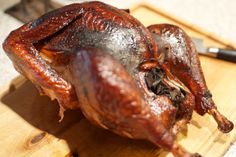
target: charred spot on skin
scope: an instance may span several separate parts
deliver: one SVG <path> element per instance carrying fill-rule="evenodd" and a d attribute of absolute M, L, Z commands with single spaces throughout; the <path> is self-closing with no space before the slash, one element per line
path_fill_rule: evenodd
<path fill-rule="evenodd" d="M 165 44 L 164 47 L 165 52 L 169 52 L 170 50 L 170 45 L 169 44 Z"/>
<path fill-rule="evenodd" d="M 161 29 L 154 29 L 153 28 L 152 33 L 160 35 L 161 33 Z"/>
<path fill-rule="evenodd" d="M 42 140 L 46 135 L 48 133 L 45 132 L 43 132 L 33 137 L 30 142 L 31 144 L 35 144 Z"/>
<path fill-rule="evenodd" d="M 208 90 L 203 94 L 204 98 L 208 99 L 212 98 L 212 95 L 210 91 Z"/>
<path fill-rule="evenodd" d="M 41 17 L 41 18 L 38 19 L 32 22 L 30 26 L 30 29 L 32 29 L 43 23 L 45 19 Z"/>
<path fill-rule="evenodd" d="M 126 13 L 130 13 L 130 9 L 120 9 L 122 10 L 126 12 Z"/>

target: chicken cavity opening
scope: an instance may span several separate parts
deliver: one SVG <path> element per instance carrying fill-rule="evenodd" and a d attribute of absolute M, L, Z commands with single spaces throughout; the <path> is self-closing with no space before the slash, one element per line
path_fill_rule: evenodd
<path fill-rule="evenodd" d="M 185 91 L 180 88 L 176 88 L 172 87 L 165 82 L 167 79 L 167 77 L 163 70 L 159 68 L 155 68 L 151 70 L 150 71 L 145 73 L 145 80 L 148 90 L 155 94 L 156 95 L 164 95 L 168 97 L 172 102 L 174 106 L 178 108 L 180 102 L 181 103 L 184 99 L 186 94 Z"/>

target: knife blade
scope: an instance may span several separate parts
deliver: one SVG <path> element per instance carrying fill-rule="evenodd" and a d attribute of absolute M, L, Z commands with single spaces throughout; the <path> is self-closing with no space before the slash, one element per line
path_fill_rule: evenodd
<path fill-rule="evenodd" d="M 236 62 L 236 50 L 225 49 L 214 47 L 206 47 L 205 48 L 203 39 L 194 37 L 191 37 L 192 40 L 195 45 L 198 52 L 200 54 L 207 56 L 213 57 L 224 60 L 232 62 Z"/>

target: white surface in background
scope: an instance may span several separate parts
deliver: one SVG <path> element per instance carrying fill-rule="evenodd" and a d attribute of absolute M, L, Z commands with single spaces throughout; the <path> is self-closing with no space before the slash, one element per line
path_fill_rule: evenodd
<path fill-rule="evenodd" d="M 228 151 L 225 153 L 224 157 L 235 157 L 236 155 L 236 143 L 232 144 Z"/>
<path fill-rule="evenodd" d="M 236 44 L 236 0 L 147 0 L 150 2 L 154 5 L 155 5 L 176 16 L 189 22 L 197 25 L 209 31 L 233 42 Z"/>
<path fill-rule="evenodd" d="M 3 51 L 2 46 L 2 44 L 7 35 L 13 30 L 17 28 L 23 24 L 14 18 L 4 13 L 3 10 L 4 10 L 10 6 L 13 6 L 11 5 L 15 4 L 16 0 L 7 0 L 8 3 L 4 2 L 6 1 L 3 2 L 0 0 L 0 40 L 0 87 L 4 85 L 11 80 L 17 76 L 18 74 L 14 69 L 12 63 Z"/>

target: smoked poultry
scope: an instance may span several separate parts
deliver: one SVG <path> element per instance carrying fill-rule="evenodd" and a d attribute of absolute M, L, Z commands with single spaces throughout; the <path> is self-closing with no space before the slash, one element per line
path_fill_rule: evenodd
<path fill-rule="evenodd" d="M 33 82 L 41 94 L 47 95 L 52 99 L 56 99 L 59 103 L 61 120 L 63 116 L 63 112 L 68 109 L 80 109 L 86 118 L 92 123 L 102 128 L 107 129 L 119 135 L 134 139 L 145 139 L 168 151 L 172 152 L 175 157 L 191 157 L 200 155 L 187 152 L 175 142 L 175 135 L 186 127 L 192 116 L 193 110 L 202 115 L 207 113 L 213 116 L 218 124 L 219 130 L 226 133 L 233 129 L 233 124 L 219 113 L 213 101 L 212 96 L 206 85 L 196 50 L 191 40 L 183 30 L 176 26 L 167 24 L 159 24 L 150 26 L 146 28 L 126 11 L 111 6 L 103 3 L 94 1 L 74 4 L 66 6 L 48 13 L 31 22 L 30 22 L 11 32 L 3 44 L 3 48 L 15 66 L 16 70 Z"/>

